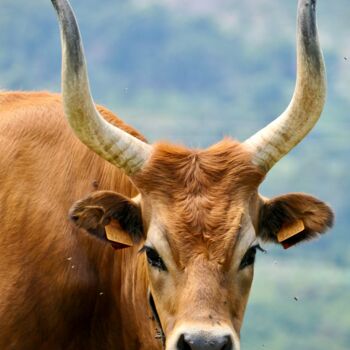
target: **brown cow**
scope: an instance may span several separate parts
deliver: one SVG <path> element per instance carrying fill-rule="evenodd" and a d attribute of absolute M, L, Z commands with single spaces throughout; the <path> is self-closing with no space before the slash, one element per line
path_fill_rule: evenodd
<path fill-rule="evenodd" d="M 163 345 L 168 350 L 239 350 L 239 334 L 253 276 L 253 264 L 259 240 L 276 242 L 282 239 L 287 246 L 314 237 L 332 225 L 333 213 L 326 204 L 306 194 L 289 194 L 271 199 L 260 197 L 258 187 L 271 167 L 300 141 L 311 129 L 319 118 L 325 99 L 325 76 L 322 55 L 318 42 L 315 15 L 315 0 L 298 0 L 298 68 L 296 89 L 291 103 L 284 113 L 272 123 L 242 144 L 228 138 L 205 150 L 193 150 L 165 143 L 150 145 L 135 131 L 102 107 L 95 108 L 90 92 L 79 30 L 72 11 L 66 0 L 52 0 L 60 21 L 63 51 L 63 110 L 60 96 L 47 93 L 0 93 L 1 130 L 0 145 L 2 151 L 0 173 L 1 192 L 0 279 L 0 349 L 161 349 Z M 133 239 L 133 247 L 115 251 L 106 238 L 105 226 L 112 220 L 119 225 L 119 229 Z M 70 216 L 79 229 L 67 222 L 67 214 L 72 204 L 88 194 L 71 208 Z M 75 134 L 77 139 L 64 122 L 64 113 Z M 78 138 L 93 151 L 84 146 Z"/>

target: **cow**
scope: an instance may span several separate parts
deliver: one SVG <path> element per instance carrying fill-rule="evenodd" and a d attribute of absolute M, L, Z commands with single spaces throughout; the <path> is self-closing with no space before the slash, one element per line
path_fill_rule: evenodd
<path fill-rule="evenodd" d="M 0 223 L 0 349 L 44 349 L 193 350 L 240 350 L 240 331 L 253 277 L 255 254 L 261 248 L 259 242 L 283 243 L 287 247 L 316 237 L 332 226 L 333 212 L 327 204 L 305 193 L 291 193 L 269 199 L 259 194 L 259 187 L 269 170 L 307 135 L 316 123 L 323 108 L 326 92 L 325 70 L 316 27 L 316 0 L 299 0 L 297 27 L 297 79 L 293 98 L 287 109 L 274 121 L 242 143 L 228 137 L 206 149 L 191 149 L 165 142 L 149 144 L 143 136 L 104 107 L 95 105 L 91 95 L 80 32 L 73 12 L 67 0 L 51 0 L 57 13 L 61 31 L 62 53 L 62 95 L 45 92 L 0 92 L 0 166 Z M 114 240 L 109 234 L 114 226 Z M 130 241 L 120 241 L 122 234 Z"/>

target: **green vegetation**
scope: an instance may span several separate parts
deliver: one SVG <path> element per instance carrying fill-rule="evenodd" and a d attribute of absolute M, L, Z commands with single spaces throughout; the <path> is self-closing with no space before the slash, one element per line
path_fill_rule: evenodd
<path fill-rule="evenodd" d="M 286 261 L 268 256 L 263 256 L 256 268 L 256 273 L 253 290 L 247 312 L 247 316 L 242 336 L 242 349 L 267 349 L 286 350 L 301 349 L 305 350 L 318 349 L 328 349 L 345 350 L 349 349 L 350 339 L 349 327 L 350 323 L 349 305 L 350 271 L 334 265 L 325 264 L 304 258 L 296 262 Z"/>
<path fill-rule="evenodd" d="M 243 140 L 278 115 L 287 105 L 292 95 L 295 73 L 295 53 L 294 42 L 296 1 L 250 0 L 245 1 L 229 0 L 214 1 L 210 0 L 173 1 L 159 0 L 72 0 L 83 34 L 90 71 L 91 83 L 96 101 L 109 107 L 125 120 L 139 129 L 152 141 L 161 138 L 185 143 L 195 147 L 204 147 L 228 135 Z M 330 234 L 318 241 L 286 251 L 272 246 L 268 255 L 258 259 L 256 277 L 242 337 L 244 349 L 288 350 L 297 348 L 303 350 L 350 349 L 350 274 L 350 241 L 348 237 L 350 179 L 348 175 L 350 98 L 348 88 L 350 80 L 349 7 L 348 0 L 329 1 L 319 0 L 319 25 L 328 73 L 329 90 L 327 105 L 320 122 L 306 140 L 272 170 L 262 188 L 263 194 L 272 196 L 283 192 L 298 191 L 309 192 L 329 202 L 336 211 L 336 226 Z M 60 48 L 56 19 L 49 0 L 2 0 L 0 18 L 0 89 L 46 89 L 58 91 L 60 82 Z"/>

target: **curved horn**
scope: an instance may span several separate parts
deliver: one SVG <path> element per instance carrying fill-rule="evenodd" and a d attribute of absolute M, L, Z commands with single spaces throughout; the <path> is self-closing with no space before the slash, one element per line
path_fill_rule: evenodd
<path fill-rule="evenodd" d="M 253 161 L 267 172 L 277 162 L 302 140 L 314 126 L 319 118 L 324 106 L 326 93 L 326 83 L 325 70 L 322 52 L 319 45 L 318 35 L 316 21 L 316 0 L 299 0 L 298 6 L 297 35 L 297 78 L 296 85 L 293 97 L 287 109 L 275 120 L 244 142 L 253 154 Z"/>
<path fill-rule="evenodd" d="M 60 26 L 62 49 L 62 90 L 65 113 L 71 127 L 79 139 L 90 148 L 106 160 L 115 165 L 125 170 L 127 174 L 131 175 L 140 170 L 149 157 L 152 149 L 152 147 L 122 130 L 107 122 L 99 113 L 96 108 L 91 95 L 83 47 L 81 39 L 78 25 L 71 7 L 67 0 L 51 0 L 57 14 Z"/>

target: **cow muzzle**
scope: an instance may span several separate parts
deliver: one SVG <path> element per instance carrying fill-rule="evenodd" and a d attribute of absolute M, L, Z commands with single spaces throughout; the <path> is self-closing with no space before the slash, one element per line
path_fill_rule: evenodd
<path fill-rule="evenodd" d="M 181 328 L 176 330 L 168 339 L 166 349 L 169 350 L 239 350 L 240 348 L 238 337 L 234 334 L 230 328 L 222 327 L 209 327 L 212 328 L 203 330 L 203 328 L 181 326 Z"/>
<path fill-rule="evenodd" d="M 191 334 L 187 333 L 181 335 L 177 344 L 177 350 L 233 350 L 233 346 L 232 339 L 230 335 L 222 336 L 215 336 L 203 334 Z"/>

